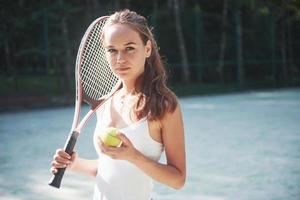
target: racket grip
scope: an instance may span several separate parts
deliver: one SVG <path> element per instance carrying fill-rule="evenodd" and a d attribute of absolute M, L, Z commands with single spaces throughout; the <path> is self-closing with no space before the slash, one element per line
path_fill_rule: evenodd
<path fill-rule="evenodd" d="M 72 154 L 74 147 L 76 143 L 77 139 L 79 135 L 79 133 L 75 131 L 73 131 L 69 136 L 67 140 L 64 148 L 65 152 L 69 154 L 70 155 Z M 61 182 L 66 169 L 67 168 L 59 168 L 57 171 L 52 177 L 49 182 L 49 185 L 58 188 L 60 188 Z"/>

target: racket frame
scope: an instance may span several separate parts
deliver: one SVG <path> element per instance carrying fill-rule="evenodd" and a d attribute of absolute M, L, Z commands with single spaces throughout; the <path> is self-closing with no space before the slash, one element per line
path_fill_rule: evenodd
<path fill-rule="evenodd" d="M 95 112 L 103 103 L 117 91 L 120 87 L 121 81 L 120 83 L 120 79 L 111 90 L 109 94 L 103 96 L 98 100 L 91 100 L 90 102 L 91 98 L 87 99 L 84 94 L 82 81 L 80 73 L 83 58 L 82 58 L 85 47 L 87 44 L 87 38 L 91 36 L 92 32 L 91 30 L 94 28 L 97 23 L 101 23 L 101 21 L 107 19 L 109 16 L 104 16 L 98 18 L 92 22 L 86 31 L 81 41 L 77 55 L 76 60 L 75 81 L 76 79 L 76 96 L 74 116 L 70 132 L 64 147 L 64 151 L 70 155 L 72 154 L 77 140 L 82 130 Z M 49 185 L 56 188 L 60 188 L 61 182 L 66 169 L 67 168 L 59 168 L 49 181 Z M 89 104 L 91 108 L 85 115 L 81 121 L 79 122 L 81 111 L 81 107 L 84 101 Z"/>

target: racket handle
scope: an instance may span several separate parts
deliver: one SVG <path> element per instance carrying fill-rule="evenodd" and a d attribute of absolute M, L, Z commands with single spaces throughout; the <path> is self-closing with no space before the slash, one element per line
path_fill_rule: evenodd
<path fill-rule="evenodd" d="M 64 150 L 66 150 L 64 151 L 70 155 L 72 154 L 75 144 L 79 135 L 79 133 L 75 131 L 73 131 L 69 136 L 66 142 Z M 61 182 L 66 169 L 67 168 L 59 168 L 57 171 L 52 177 L 49 182 L 49 185 L 58 188 L 60 188 Z"/>

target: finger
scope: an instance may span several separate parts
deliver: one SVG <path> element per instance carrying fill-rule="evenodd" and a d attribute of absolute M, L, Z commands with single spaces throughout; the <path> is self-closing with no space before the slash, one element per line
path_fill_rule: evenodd
<path fill-rule="evenodd" d="M 100 150 L 101 148 L 102 153 L 109 154 L 111 154 L 113 152 L 112 148 L 104 144 L 102 145 L 100 145 Z"/>
<path fill-rule="evenodd" d="M 117 150 L 118 148 L 106 146 L 104 145 L 102 146 L 101 147 L 101 152 L 106 155 L 110 157 L 115 159 L 118 153 Z"/>
<path fill-rule="evenodd" d="M 70 164 L 71 163 L 71 159 L 67 159 L 63 157 L 62 157 L 59 155 L 55 155 L 54 157 L 54 161 L 55 161 L 62 164 Z"/>
<path fill-rule="evenodd" d="M 56 174 L 58 170 L 56 168 L 52 167 L 51 166 L 50 171 L 52 174 Z"/>
<path fill-rule="evenodd" d="M 104 147 L 106 152 L 111 153 L 118 152 L 118 149 L 120 149 L 113 146 L 111 146 L 105 145 Z"/>
<path fill-rule="evenodd" d="M 57 154 L 62 157 L 68 159 L 72 158 L 71 157 L 70 155 L 63 150 L 62 149 L 58 149 L 56 152 L 56 154 Z"/>
<path fill-rule="evenodd" d="M 106 154 L 107 151 L 105 145 L 101 144 L 99 144 L 99 147 L 102 153 Z"/>
<path fill-rule="evenodd" d="M 131 143 L 131 142 L 127 137 L 125 134 L 121 133 L 117 135 L 120 140 L 121 140 L 124 145 L 125 142 L 126 145 L 130 145 Z"/>
<path fill-rule="evenodd" d="M 71 164 L 72 161 L 70 160 L 58 157 L 56 160 L 58 163 L 68 165 L 66 164 Z"/>
<path fill-rule="evenodd" d="M 52 167 L 57 168 L 66 168 L 67 166 L 67 164 L 61 163 L 54 161 L 51 163 Z"/>

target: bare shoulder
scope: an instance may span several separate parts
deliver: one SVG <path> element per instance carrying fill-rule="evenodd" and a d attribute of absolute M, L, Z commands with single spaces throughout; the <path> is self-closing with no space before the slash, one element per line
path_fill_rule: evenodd
<path fill-rule="evenodd" d="M 161 124 L 161 126 L 162 128 L 167 127 L 175 123 L 181 122 L 180 123 L 180 124 L 183 123 L 182 120 L 182 114 L 181 110 L 180 105 L 178 102 L 177 105 L 176 105 L 174 110 L 170 110 L 166 112 L 162 119 L 160 120 Z"/>
<path fill-rule="evenodd" d="M 175 107 L 174 111 L 170 111 L 166 113 L 162 119 L 160 120 L 161 124 L 162 136 L 164 144 L 167 150 L 168 148 L 172 149 L 173 147 L 178 145 L 179 146 L 183 145 L 184 141 L 184 127 L 181 109 L 179 102 Z"/>
<path fill-rule="evenodd" d="M 170 110 L 165 113 L 162 119 L 152 120 L 148 122 L 150 133 L 153 139 L 157 141 L 158 142 L 163 143 L 166 148 L 166 144 L 174 142 L 171 140 L 178 138 L 178 137 L 183 138 L 184 131 L 183 126 L 183 121 L 180 106 L 178 103 L 173 111 Z"/>

